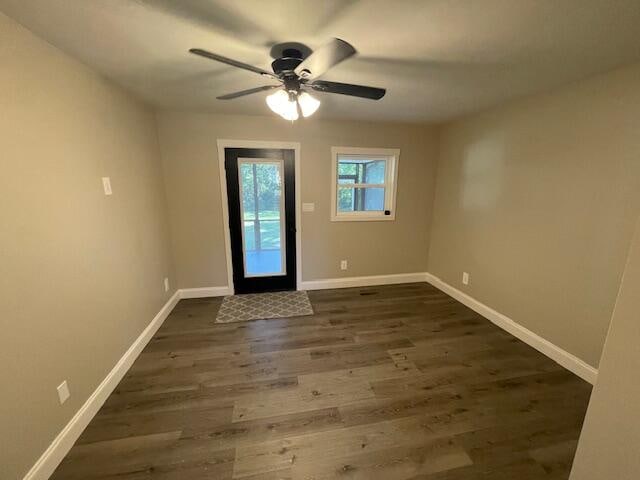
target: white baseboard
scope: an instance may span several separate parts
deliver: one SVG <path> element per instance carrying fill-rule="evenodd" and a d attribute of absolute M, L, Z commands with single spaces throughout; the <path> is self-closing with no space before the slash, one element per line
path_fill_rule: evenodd
<path fill-rule="evenodd" d="M 416 273 L 412 273 L 351 277 L 324 279 L 304 281 L 300 282 L 300 286 L 302 290 L 316 290 L 340 288 L 360 287 L 420 282 L 426 282 L 426 275 L 423 271 Z"/>
<path fill-rule="evenodd" d="M 591 384 L 595 384 L 597 377 L 597 369 L 519 324 L 512 319 L 500 313 L 450 285 L 430 273 L 422 272 L 417 273 L 338 278 L 302 281 L 300 286 L 305 290 L 314 290 L 338 288 L 358 287 L 419 282 L 427 282 L 446 293 L 489 320 L 496 325 L 537 350 Z"/>
<path fill-rule="evenodd" d="M 222 287 L 211 287 L 191 288 L 179 289 L 180 299 L 200 298 L 213 297 L 232 295 L 233 293 L 227 285 Z"/>
<path fill-rule="evenodd" d="M 180 299 L 222 296 L 231 294 L 230 288 L 225 286 L 182 289 L 176 291 L 118 362 L 74 416 L 58 435 L 22 480 L 47 480 L 69 451 L 89 423 L 121 380 Z M 299 282 L 304 290 L 313 290 L 421 282 L 427 282 L 446 293 L 508 332 L 590 383 L 595 384 L 598 372 L 595 368 L 522 326 L 511 319 L 446 283 L 434 275 L 423 272 L 413 273 L 324 279 Z"/>
<path fill-rule="evenodd" d="M 426 273 L 426 281 L 435 287 L 441 290 L 478 313 L 517 338 L 539 351 L 565 368 L 592 384 L 596 382 L 598 370 L 577 357 L 555 345 L 519 324 L 512 319 L 500 313 L 443 281 L 434 275 Z"/>
<path fill-rule="evenodd" d="M 147 344 L 163 323 L 179 300 L 180 296 L 177 290 L 120 359 L 106 377 L 49 446 L 22 480 L 44 480 L 48 479 L 69 451 L 86 427 L 96 414 L 132 365 Z"/>

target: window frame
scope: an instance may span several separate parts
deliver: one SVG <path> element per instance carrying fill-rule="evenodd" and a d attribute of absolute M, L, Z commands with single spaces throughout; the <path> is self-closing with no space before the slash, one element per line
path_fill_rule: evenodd
<path fill-rule="evenodd" d="M 331 147 L 332 156 L 331 195 L 331 221 L 394 221 L 396 216 L 396 205 L 398 170 L 400 149 L 357 147 Z M 368 157 L 374 160 L 385 160 L 385 180 L 383 184 L 354 184 L 358 187 L 373 188 L 385 188 L 384 211 L 369 211 L 339 212 L 337 203 L 338 183 L 338 159 L 339 155 L 348 155 Z M 384 214 L 385 210 L 391 211 L 389 215 Z"/>

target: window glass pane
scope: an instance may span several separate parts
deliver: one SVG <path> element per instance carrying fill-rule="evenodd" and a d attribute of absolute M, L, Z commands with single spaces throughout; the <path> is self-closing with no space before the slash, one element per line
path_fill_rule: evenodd
<path fill-rule="evenodd" d="M 385 188 L 365 188 L 367 189 L 362 189 L 364 194 L 364 211 L 384 211 L 384 202 Z"/>
<path fill-rule="evenodd" d="M 338 211 L 343 212 L 355 211 L 354 194 L 354 188 L 339 188 L 338 191 L 337 206 L 338 204 Z"/>
<path fill-rule="evenodd" d="M 386 160 L 378 160 L 368 159 L 365 157 L 361 158 L 351 157 L 338 157 L 338 184 L 353 183 L 385 184 Z"/>
<path fill-rule="evenodd" d="M 364 183 L 373 184 L 384 184 L 385 180 L 385 175 L 386 161 L 382 160 L 377 160 L 364 164 Z"/>
<path fill-rule="evenodd" d="M 358 165 L 354 163 L 344 162 L 338 162 L 338 183 L 343 184 L 356 183 L 358 178 Z"/>
<path fill-rule="evenodd" d="M 353 184 L 355 183 L 355 179 L 347 178 L 339 178 L 338 181 L 339 184 Z"/>
<path fill-rule="evenodd" d="M 352 176 L 351 175 L 355 176 L 357 173 L 357 168 L 355 163 L 340 160 L 338 167 L 338 170 L 339 176 L 348 175 Z"/>
<path fill-rule="evenodd" d="M 338 212 L 376 211 L 384 211 L 384 206 L 385 187 L 367 187 L 363 188 L 343 187 L 339 187 L 337 195 L 337 202 Z"/>

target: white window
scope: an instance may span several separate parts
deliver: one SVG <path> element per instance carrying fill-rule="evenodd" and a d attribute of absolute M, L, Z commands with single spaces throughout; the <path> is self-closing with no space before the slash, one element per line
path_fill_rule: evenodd
<path fill-rule="evenodd" d="M 331 221 L 376 221 L 395 220 L 395 215 L 396 186 L 400 149 L 392 149 L 342 147 L 332 147 L 332 200 Z"/>

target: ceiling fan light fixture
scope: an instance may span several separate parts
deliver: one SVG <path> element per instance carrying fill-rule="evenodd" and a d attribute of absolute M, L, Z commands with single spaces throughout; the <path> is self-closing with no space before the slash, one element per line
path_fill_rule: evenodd
<path fill-rule="evenodd" d="M 274 93 L 266 97 L 266 102 L 270 109 L 285 119 L 291 121 L 297 120 L 299 116 L 295 99 L 291 99 L 289 93 L 284 90 L 279 90 Z"/>
<path fill-rule="evenodd" d="M 198 56 L 258 74 L 280 82 L 280 85 L 265 85 L 218 96 L 218 100 L 231 100 L 266 91 L 277 90 L 266 98 L 266 102 L 271 110 L 289 121 L 297 120 L 300 115 L 308 117 L 314 114 L 320 106 L 320 101 L 310 95 L 304 89 L 373 100 L 380 100 L 385 96 L 386 90 L 381 88 L 321 80 L 316 80 L 334 66 L 351 57 L 357 53 L 354 47 L 343 40 L 334 38 L 330 42 L 313 51 L 301 43 L 289 42 L 274 45 L 271 51 L 275 59 L 271 64 L 273 72 L 207 51 L 200 48 L 191 48 L 189 52 Z"/>
<path fill-rule="evenodd" d="M 319 107 L 321 102 L 317 99 L 306 92 L 303 92 L 298 95 L 298 101 L 303 117 L 308 117 L 315 113 Z"/>

